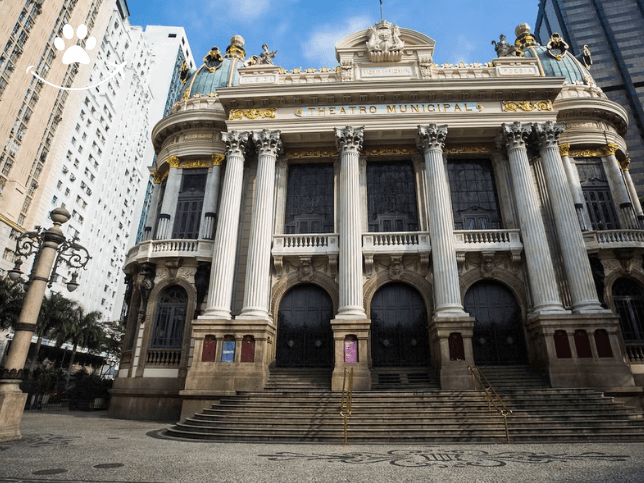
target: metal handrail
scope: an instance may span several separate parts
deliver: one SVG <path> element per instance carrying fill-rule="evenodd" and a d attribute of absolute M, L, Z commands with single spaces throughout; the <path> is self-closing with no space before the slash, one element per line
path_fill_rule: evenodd
<path fill-rule="evenodd" d="M 352 413 L 352 401 L 353 379 L 353 368 L 349 369 L 345 367 L 344 371 L 343 384 L 340 409 L 340 416 L 344 418 L 344 445 L 348 444 L 347 440 L 348 438 L 348 419 Z"/>
<path fill-rule="evenodd" d="M 495 406 L 494 407 L 500 414 L 503 417 L 507 441 L 510 442 L 508 423 L 507 419 L 508 415 L 512 414 L 512 410 L 508 409 L 503 401 L 480 368 L 475 366 L 474 368 L 468 365 L 468 369 L 472 375 L 474 389 L 476 392 L 477 388 L 476 383 L 478 382 L 481 387 L 485 392 L 488 405 L 488 410 L 492 410 L 491 404 Z M 488 387 L 485 386 L 479 377 L 475 372 L 475 368 L 485 381 Z M 489 390 L 491 390 L 494 395 L 490 394 Z"/>

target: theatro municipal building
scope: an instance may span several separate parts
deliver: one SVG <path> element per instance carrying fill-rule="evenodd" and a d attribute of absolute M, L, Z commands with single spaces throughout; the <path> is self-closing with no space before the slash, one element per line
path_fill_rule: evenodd
<path fill-rule="evenodd" d="M 490 369 L 520 367 L 541 377 L 548 388 L 592 388 L 625 397 L 640 393 L 644 382 L 644 215 L 629 172 L 626 110 L 609 100 L 593 80 L 591 51 L 575 56 L 558 34 L 541 46 L 524 23 L 516 29 L 516 42 L 494 41 L 488 63 L 434 64 L 435 42 L 427 35 L 383 21 L 336 43 L 337 66 L 286 71 L 266 44 L 258 55 L 246 55 L 243 37 L 235 34 L 224 51 L 214 47 L 194 71 L 184 66 L 182 98 L 152 132 L 157 157 L 151 173 L 156 183 L 143 240 L 129 251 L 124 269 L 127 275 L 127 318 L 122 360 L 112 394 L 110 415 L 125 418 L 184 419 L 230 395 L 265 391 L 279 374 L 314 375 L 331 391 L 342 391 L 345 367 L 353 369 L 353 390 L 367 392 L 404 384 L 443 391 L 472 389 L 471 365 Z"/>

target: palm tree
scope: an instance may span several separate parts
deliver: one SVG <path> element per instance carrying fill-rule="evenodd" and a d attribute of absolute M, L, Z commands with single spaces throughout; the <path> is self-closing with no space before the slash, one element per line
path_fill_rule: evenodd
<path fill-rule="evenodd" d="M 72 317 L 76 306 L 75 302 L 65 297 L 59 293 L 54 292 L 50 295 L 44 297 L 40 311 L 35 332 L 38 337 L 34 355 L 29 370 L 33 372 L 35 368 L 43 337 L 56 336 L 58 331 L 62 328 L 66 320 Z"/>
<path fill-rule="evenodd" d="M 21 283 L 17 282 L 13 282 L 5 278 L 6 279 L 0 279 L 0 329 L 6 329 L 15 326 L 18 320 L 23 303 L 25 294 Z"/>
<path fill-rule="evenodd" d="M 73 347 L 67 375 L 68 379 L 70 375 L 78 346 L 90 349 L 96 349 L 100 345 L 103 335 L 103 331 L 99 323 L 103 313 L 98 311 L 86 312 L 82 306 L 77 305 L 74 309 L 70 318 L 65 320 L 57 337 L 57 345 L 59 346 L 66 342 L 72 343 Z"/>

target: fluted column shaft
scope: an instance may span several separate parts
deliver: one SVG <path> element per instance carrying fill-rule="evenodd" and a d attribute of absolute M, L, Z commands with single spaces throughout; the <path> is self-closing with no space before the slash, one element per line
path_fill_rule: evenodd
<path fill-rule="evenodd" d="M 335 319 L 352 318 L 366 319 L 363 302 L 362 263 L 361 210 L 359 157 L 363 141 L 364 127 L 354 129 L 349 126 L 343 129 L 336 128 L 336 140 L 340 155 L 339 259 L 339 309 Z"/>
<path fill-rule="evenodd" d="M 249 133 L 239 133 L 233 130 L 229 133 L 222 133 L 222 138 L 227 148 L 226 161 L 226 170 L 221 200 L 220 215 L 214 242 L 214 248 L 207 308 L 201 318 L 231 319 L 231 304 L 235 262 L 239 223 L 239 218 L 242 194 L 244 155 Z"/>
<path fill-rule="evenodd" d="M 630 158 L 626 158 L 626 160 L 621 163 L 621 166 L 625 182 L 633 204 L 634 209 L 640 223 L 640 228 L 642 228 L 642 221 L 644 221 L 644 213 L 642 209 L 641 203 L 639 199 L 638 194 L 631 176 L 629 169 L 631 161 Z"/>
<path fill-rule="evenodd" d="M 162 205 L 157 227 L 156 240 L 170 239 L 172 232 L 172 224 L 176 214 L 177 203 L 181 185 L 181 178 L 182 171 L 176 167 L 171 165 L 166 183 Z"/>
<path fill-rule="evenodd" d="M 220 167 L 221 161 L 218 159 L 214 159 L 213 166 L 209 168 L 206 183 L 205 193 L 200 226 L 199 239 L 212 239 L 216 218 L 216 213 L 220 175 Z"/>
<path fill-rule="evenodd" d="M 631 198 L 621 171 L 620 166 L 615 154 L 619 148 L 617 145 L 609 144 L 605 148 L 605 156 L 607 161 L 606 165 L 607 169 L 607 175 L 612 182 L 611 189 L 620 209 L 620 221 L 623 228 L 638 228 L 638 223 L 633 208 L 633 204 Z"/>
<path fill-rule="evenodd" d="M 428 202 L 430 241 L 431 241 L 435 299 L 436 304 L 435 317 L 461 317 L 466 316 L 461 301 L 459 279 L 453 230 L 454 225 L 451 201 L 443 158 L 443 148 L 447 133 L 447 125 L 441 125 L 432 124 L 418 127 L 417 145 L 425 157 Z"/>
<path fill-rule="evenodd" d="M 559 145 L 560 154 L 563 165 L 577 215 L 578 221 L 582 231 L 587 231 L 591 229 L 591 227 L 585 207 L 585 201 L 582 187 L 580 181 L 578 172 L 569 155 L 570 144 Z"/>
<path fill-rule="evenodd" d="M 278 153 L 281 149 L 280 131 L 270 131 L 266 129 L 252 135 L 258 154 L 258 167 L 256 181 L 254 207 L 251 220 L 250 237 L 247 261 L 243 307 L 239 318 L 268 319 L 268 310 L 271 244 L 273 219 L 273 210 L 275 179 L 275 167 Z"/>
<path fill-rule="evenodd" d="M 600 312 L 604 310 L 599 302 L 584 240 L 580 228 L 571 193 L 567 183 L 557 141 L 564 129 L 562 124 L 549 121 L 543 124 L 534 124 L 533 128 L 539 144 L 539 149 L 545 172 L 546 182 L 554 214 L 554 219 L 557 230 L 566 275 L 568 282 L 574 313 Z"/>
<path fill-rule="evenodd" d="M 533 311 L 538 314 L 557 313 L 565 312 L 558 291 L 553 264 L 541 215 L 537 193 L 529 163 L 526 145 L 526 141 L 530 135 L 532 130 L 531 126 L 523 126 L 518 121 L 511 125 L 503 124 L 503 142 L 507 149 L 515 192 L 515 196 L 522 236 L 530 286 L 533 300 Z"/>

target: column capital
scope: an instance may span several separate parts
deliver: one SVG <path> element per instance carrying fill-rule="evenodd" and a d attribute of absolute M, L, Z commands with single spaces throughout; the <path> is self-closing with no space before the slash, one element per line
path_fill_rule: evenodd
<path fill-rule="evenodd" d="M 611 156 L 616 154 L 616 152 L 620 149 L 618 145 L 612 143 L 608 143 L 607 145 L 603 147 L 603 150 L 606 156 Z"/>
<path fill-rule="evenodd" d="M 628 157 L 621 161 L 618 161 L 619 164 L 621 169 L 624 171 L 629 171 L 629 168 L 631 163 L 631 159 Z"/>
<path fill-rule="evenodd" d="M 519 148 L 525 148 L 528 139 L 532 131 L 532 126 L 528 125 L 523 125 L 518 121 L 511 124 L 502 123 L 502 135 L 499 144 L 507 149 L 508 151 Z"/>
<path fill-rule="evenodd" d="M 282 149 L 281 133 L 279 130 L 271 131 L 267 129 L 263 129 L 261 132 L 252 132 L 252 140 L 254 143 L 259 154 L 271 155 L 275 158 Z"/>
<path fill-rule="evenodd" d="M 211 153 L 212 166 L 221 166 L 222 164 L 225 160 L 225 155 L 217 154 L 213 153 L 212 155 Z"/>
<path fill-rule="evenodd" d="M 249 132 L 240 132 L 233 130 L 234 131 L 226 132 L 222 133 L 222 140 L 225 144 L 226 148 L 226 153 L 241 156 L 243 156 L 247 146 L 249 136 Z"/>
<path fill-rule="evenodd" d="M 362 150 L 364 137 L 364 126 L 354 128 L 351 126 L 347 126 L 344 128 L 335 128 L 336 145 L 340 152 L 347 152 L 358 153 Z"/>
<path fill-rule="evenodd" d="M 442 151 L 445 143 L 448 131 L 448 125 L 438 125 L 434 123 L 424 126 L 418 125 L 417 144 L 419 150 L 424 153 L 430 150 L 437 150 Z"/>
<path fill-rule="evenodd" d="M 179 168 L 180 164 L 180 159 L 176 156 L 170 156 L 166 161 L 170 168 Z"/>
<path fill-rule="evenodd" d="M 556 147 L 557 145 L 559 136 L 564 132 L 564 125 L 561 123 L 556 123 L 552 121 L 547 121 L 544 123 L 533 123 L 532 125 L 534 134 L 540 150 L 550 147 Z"/>
<path fill-rule="evenodd" d="M 566 156 L 570 156 L 571 143 L 567 143 L 565 144 L 563 144 L 559 145 L 559 148 L 560 154 L 562 157 Z"/>

